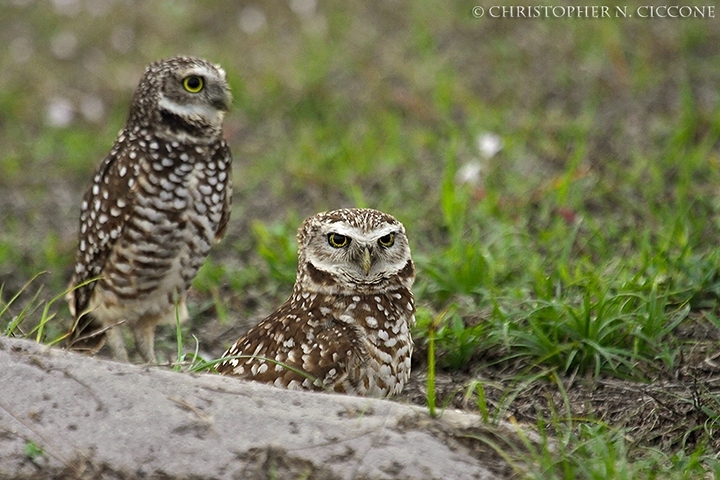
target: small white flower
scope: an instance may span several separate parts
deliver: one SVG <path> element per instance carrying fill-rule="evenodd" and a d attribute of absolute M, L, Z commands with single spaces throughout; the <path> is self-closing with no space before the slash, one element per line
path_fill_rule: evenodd
<path fill-rule="evenodd" d="M 476 160 L 472 160 L 463 165 L 456 171 L 455 182 L 460 185 L 465 184 L 476 186 L 480 184 L 481 182 L 482 165 L 480 161 Z"/>
<path fill-rule="evenodd" d="M 483 157 L 487 159 L 491 158 L 503 149 L 503 142 L 501 137 L 496 134 L 486 132 L 477 136 L 476 141 L 478 150 Z"/>
<path fill-rule="evenodd" d="M 59 128 L 66 127 L 71 123 L 74 117 L 74 112 L 72 104 L 68 99 L 60 97 L 56 97 L 51 99 L 50 99 L 46 112 L 46 121 L 50 126 Z"/>

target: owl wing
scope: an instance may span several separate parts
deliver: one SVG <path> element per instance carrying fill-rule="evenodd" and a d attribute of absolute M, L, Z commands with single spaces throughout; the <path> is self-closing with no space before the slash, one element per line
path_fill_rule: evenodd
<path fill-rule="evenodd" d="M 224 190 L 225 192 L 224 202 L 222 214 L 215 237 L 215 242 L 219 242 L 225 235 L 231 212 L 232 194 L 232 157 L 231 152 L 226 142 L 222 140 L 220 147 L 213 156 L 213 160 L 217 161 L 217 163 L 225 165 L 225 171 L 227 176 Z"/>
<path fill-rule="evenodd" d="M 301 318 L 294 314 L 287 303 L 252 329 L 226 352 L 223 357 L 243 356 L 242 358 L 226 360 L 215 367 L 220 374 L 231 375 L 288 388 L 300 387 L 317 390 L 332 390 L 344 392 L 361 380 L 361 372 L 367 356 L 357 335 L 352 327 L 330 316 L 325 317 L 314 315 Z"/>
<path fill-rule="evenodd" d="M 77 287 L 79 285 L 101 276 L 107 260 L 115 245 L 122 234 L 133 207 L 139 170 L 137 161 L 131 158 L 132 151 L 115 148 L 103 161 L 98 168 L 91 184 L 84 196 L 80 216 L 80 235 L 73 277 L 70 284 L 71 291 L 66 296 L 72 314 L 76 319 L 82 315 L 87 307 L 96 284 L 93 282 Z"/>

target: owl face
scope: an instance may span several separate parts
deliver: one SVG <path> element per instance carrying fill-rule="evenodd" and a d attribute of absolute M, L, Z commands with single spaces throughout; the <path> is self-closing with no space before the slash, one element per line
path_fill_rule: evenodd
<path fill-rule="evenodd" d="M 299 232 L 299 275 L 306 273 L 317 292 L 336 293 L 347 287 L 347 293 L 388 288 L 388 283 L 397 282 L 399 286 L 410 287 L 414 279 L 414 267 L 412 263 L 407 237 L 403 225 L 391 216 L 372 209 L 343 209 L 317 215 L 305 221 Z"/>
<path fill-rule="evenodd" d="M 224 116 L 229 110 L 232 100 L 225 72 L 221 67 L 195 57 L 173 57 L 153 63 L 146 70 L 136 91 L 131 109 L 129 124 L 145 126 L 160 125 L 168 125 L 175 136 L 182 140 L 187 135 L 198 137 L 209 128 L 219 133 Z"/>
<path fill-rule="evenodd" d="M 158 101 L 159 108 L 186 119 L 196 122 L 217 126 L 221 125 L 225 113 L 230 109 L 231 97 L 224 70 L 218 66 L 202 63 L 191 63 L 186 66 L 169 71 L 163 82 Z"/>

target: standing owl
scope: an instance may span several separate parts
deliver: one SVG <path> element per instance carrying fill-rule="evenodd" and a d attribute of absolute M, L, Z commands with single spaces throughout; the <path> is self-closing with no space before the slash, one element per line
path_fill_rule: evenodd
<path fill-rule="evenodd" d="M 371 209 L 341 209 L 309 217 L 298 230 L 299 260 L 297 276 L 291 297 L 278 309 L 238 340 L 223 355 L 224 360 L 216 366 L 219 373 L 273 384 L 280 387 L 295 389 L 328 390 L 363 396 L 385 397 L 399 393 L 409 378 L 413 345 L 410 328 L 414 323 L 414 300 L 411 290 L 414 281 L 415 271 L 403 225 L 390 215 Z"/>
<path fill-rule="evenodd" d="M 98 168 L 82 201 L 78 248 L 70 293 L 66 296 L 75 322 L 73 329 L 76 337 L 91 324 L 96 329 L 105 330 L 106 341 L 114 358 L 127 361 L 128 357 L 120 325 L 127 324 L 134 335 L 136 350 L 146 362 L 155 362 L 154 331 L 159 322 L 175 322 L 177 312 L 181 320 L 187 317 L 186 293 L 214 242 L 219 241 L 224 234 L 230 213 L 231 191 L 231 153 L 222 136 L 222 121 L 231 104 L 231 96 L 223 69 L 202 59 L 189 57 L 174 57 L 151 64 L 146 70 L 134 94 L 126 125 L 119 133 L 110 152 Z"/>

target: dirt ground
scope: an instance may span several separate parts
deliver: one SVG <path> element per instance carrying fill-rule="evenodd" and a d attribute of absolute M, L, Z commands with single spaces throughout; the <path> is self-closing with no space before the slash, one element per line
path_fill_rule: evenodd
<path fill-rule="evenodd" d="M 546 420 L 557 416 L 585 421 L 625 429 L 625 441 L 632 447 L 659 449 L 663 451 L 692 450 L 697 444 L 702 429 L 715 431 L 720 427 L 712 421 L 710 413 L 718 411 L 718 395 L 720 391 L 720 351 L 718 347 L 719 333 L 716 327 L 701 319 L 694 319 L 692 328 L 684 329 L 688 346 L 676 361 L 672 376 L 646 372 L 647 383 L 620 379 L 543 375 L 537 380 L 522 384 L 514 380 L 520 372 L 533 371 L 523 364 L 491 365 L 492 358 L 476 358 L 461 371 L 438 373 L 436 394 L 439 402 L 451 407 L 477 412 L 476 395 L 468 395 L 468 386 L 474 381 L 480 381 L 485 389 L 490 416 L 499 414 L 500 418 L 513 418 L 520 422 L 536 423 L 539 411 Z M 400 397 L 414 403 L 424 404 L 426 392 L 425 350 L 421 346 L 416 353 L 412 380 Z M 720 451 L 720 433 L 708 435 L 713 439 L 710 450 Z"/>

